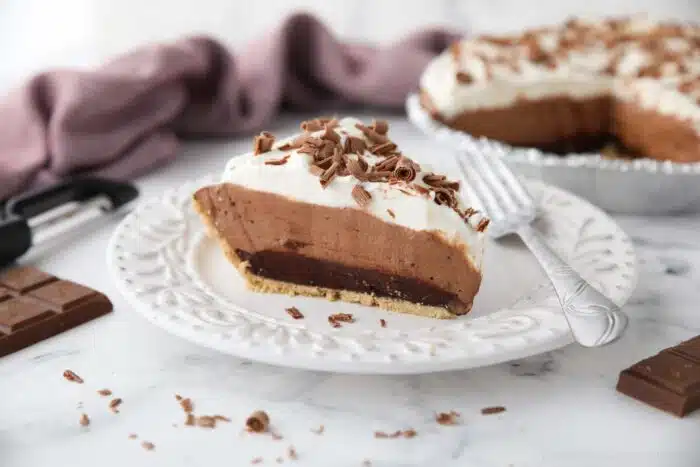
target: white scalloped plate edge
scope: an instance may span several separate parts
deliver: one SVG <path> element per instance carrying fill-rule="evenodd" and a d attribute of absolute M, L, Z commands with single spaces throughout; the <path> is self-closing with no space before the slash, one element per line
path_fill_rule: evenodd
<path fill-rule="evenodd" d="M 564 346 L 573 342 L 550 286 L 542 285 L 510 308 L 472 319 L 462 319 L 412 331 L 355 332 L 347 335 L 307 330 L 301 323 L 275 320 L 244 309 L 212 293 L 193 273 L 190 266 L 192 250 L 202 238 L 203 229 L 190 206 L 191 195 L 196 188 L 214 179 L 207 179 L 187 183 L 158 197 L 145 200 L 116 227 L 107 249 L 108 266 L 119 291 L 133 308 L 152 323 L 181 338 L 228 354 L 274 365 L 330 372 L 380 374 L 408 374 L 463 369 L 490 365 L 537 354 Z M 580 241 L 560 240 L 563 245 L 592 241 L 592 251 L 607 251 L 616 257 L 589 277 L 598 286 L 606 289 L 610 297 L 620 305 L 626 303 L 637 282 L 636 258 L 630 240 L 617 224 L 597 207 L 563 190 L 537 182 L 528 182 L 539 193 L 542 204 L 558 217 L 566 217 L 567 210 L 578 210 L 586 214 L 592 223 L 604 223 L 603 228 L 608 234 Z M 125 237 L 140 235 L 133 248 L 125 247 Z M 612 242 L 617 252 L 599 247 L 606 241 Z M 146 222 L 137 222 L 148 211 Z"/>

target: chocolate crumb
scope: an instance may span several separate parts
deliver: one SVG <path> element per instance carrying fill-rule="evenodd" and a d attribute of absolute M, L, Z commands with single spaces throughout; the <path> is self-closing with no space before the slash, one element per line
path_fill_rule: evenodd
<path fill-rule="evenodd" d="M 370 193 L 363 187 L 359 183 L 352 188 L 351 194 L 356 203 L 361 207 L 365 207 L 370 204 L 372 197 Z"/>
<path fill-rule="evenodd" d="M 298 455 L 294 447 L 293 446 L 289 446 L 287 452 L 288 458 L 291 460 L 296 460 L 298 459 Z"/>
<path fill-rule="evenodd" d="M 260 433 L 268 431 L 270 421 L 269 417 L 266 412 L 259 410 L 254 412 L 250 415 L 246 421 L 246 426 L 248 431 L 253 432 Z"/>
<path fill-rule="evenodd" d="M 325 427 L 322 423 L 318 428 L 312 429 L 310 430 L 314 433 L 318 435 L 319 435 L 323 434 L 325 430 Z"/>
<path fill-rule="evenodd" d="M 83 413 L 80 418 L 79 421 L 80 425 L 84 427 L 88 426 L 90 424 L 90 420 L 87 414 Z"/>
<path fill-rule="evenodd" d="M 445 425 L 456 425 L 460 414 L 454 411 L 448 412 L 442 412 L 436 415 L 436 420 L 438 424 Z"/>
<path fill-rule="evenodd" d="M 276 166 L 283 165 L 287 163 L 290 157 L 289 153 L 282 158 L 280 159 L 270 159 L 265 161 L 264 164 L 267 165 L 271 165 Z"/>
<path fill-rule="evenodd" d="M 414 437 L 418 434 L 417 433 L 414 429 L 407 429 L 409 430 L 404 430 L 402 433 L 403 437 L 409 439 Z"/>
<path fill-rule="evenodd" d="M 490 220 L 486 218 L 484 218 L 479 221 L 479 222 L 476 229 L 479 232 L 484 232 L 488 226 L 490 222 Z"/>
<path fill-rule="evenodd" d="M 329 323 L 335 328 L 342 326 L 340 323 L 354 323 L 355 320 L 352 314 L 346 313 L 337 313 L 329 316 L 328 319 Z"/>
<path fill-rule="evenodd" d="M 263 458 L 261 457 L 256 457 L 251 460 L 251 464 L 256 465 L 254 464 L 259 464 L 263 462 Z"/>
<path fill-rule="evenodd" d="M 185 423 L 184 421 L 185 426 L 194 426 L 196 421 L 195 417 L 192 413 L 188 413 L 186 416 L 186 418 Z"/>
<path fill-rule="evenodd" d="M 109 404 L 109 408 L 115 413 L 119 413 L 118 407 L 123 403 L 121 402 L 123 402 L 121 398 L 115 398 L 111 400 Z"/>
<path fill-rule="evenodd" d="M 63 372 L 63 376 L 66 380 L 80 384 L 84 383 L 84 380 L 74 372 L 68 369 Z"/>
<path fill-rule="evenodd" d="M 484 415 L 488 415 L 501 413 L 506 411 L 506 408 L 502 406 L 491 406 L 493 407 L 488 407 L 481 409 L 481 414 Z"/>
<path fill-rule="evenodd" d="M 193 412 L 193 403 L 190 398 L 185 398 L 180 400 L 180 405 L 183 410 L 185 413 L 189 413 Z"/>
<path fill-rule="evenodd" d="M 261 134 L 255 137 L 254 140 L 253 149 L 254 155 L 259 155 L 268 152 L 272 149 L 274 142 L 275 138 L 271 133 L 267 132 L 261 132 Z"/>
<path fill-rule="evenodd" d="M 100 389 L 102 390 L 98 390 L 97 392 L 99 395 L 104 397 L 112 395 L 112 391 L 108 389 Z"/>
<path fill-rule="evenodd" d="M 388 209 L 387 208 L 387 213 L 393 218 L 395 218 L 396 217 L 394 212 L 392 211 L 394 210 Z"/>
<path fill-rule="evenodd" d="M 128 439 L 129 439 L 133 440 L 138 438 L 138 435 L 134 433 L 132 433 L 128 435 Z"/>
<path fill-rule="evenodd" d="M 298 308 L 294 307 L 289 307 L 291 308 L 286 308 L 285 311 L 294 319 L 303 319 L 304 315 L 300 312 Z"/>
<path fill-rule="evenodd" d="M 216 421 L 215 417 L 211 416 L 201 416 L 197 418 L 197 426 L 205 428 L 215 428 L 216 426 Z"/>
<path fill-rule="evenodd" d="M 382 328 L 386 328 L 387 324 L 385 319 L 380 319 L 380 324 Z"/>
<path fill-rule="evenodd" d="M 184 398 L 181 395 L 177 394 L 175 394 L 175 399 L 178 401 L 180 401 Z"/>
<path fill-rule="evenodd" d="M 155 447 L 154 443 L 147 441 L 143 441 L 141 444 L 141 446 L 145 449 L 149 451 L 151 451 L 155 449 Z"/>

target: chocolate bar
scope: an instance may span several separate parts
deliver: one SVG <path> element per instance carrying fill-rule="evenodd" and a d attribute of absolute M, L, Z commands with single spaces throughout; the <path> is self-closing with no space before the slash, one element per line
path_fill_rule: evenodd
<path fill-rule="evenodd" d="M 649 358 L 645 359 L 622 371 L 619 377 L 617 388 L 619 392 L 666 412 L 682 417 L 700 408 L 700 335 L 674 347 L 668 348 Z"/>
<path fill-rule="evenodd" d="M 73 282 L 63 280 L 32 267 L 16 267 L 0 272 L 0 358 L 82 324 L 112 311 L 112 304 L 106 296 L 94 290 Z"/>

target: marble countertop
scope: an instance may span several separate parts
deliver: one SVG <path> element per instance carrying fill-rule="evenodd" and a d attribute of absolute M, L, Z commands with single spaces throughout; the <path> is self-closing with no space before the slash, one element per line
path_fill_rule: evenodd
<path fill-rule="evenodd" d="M 615 393 L 618 371 L 643 357 L 700 333 L 700 241 L 700 216 L 665 218 L 616 217 L 634 240 L 640 262 L 641 281 L 627 309 L 633 321 L 621 341 L 601 349 L 586 349 L 574 345 L 525 360 L 480 369 L 414 376 L 357 376 L 317 373 L 278 368 L 225 356 L 178 339 L 148 323 L 125 303 L 105 270 L 105 246 L 118 220 L 109 220 L 78 239 L 76 235 L 49 251 L 38 251 L 27 259 L 54 274 L 103 290 L 114 301 L 115 313 L 0 360 L 0 463 L 3 467 L 72 466 L 248 466 L 253 458 L 262 457 L 265 465 L 276 465 L 280 455 L 285 464 L 304 466 L 360 466 L 366 458 L 374 466 L 569 467 L 613 466 L 688 467 L 700 466 L 700 413 L 679 420 Z M 176 163 L 138 181 L 145 198 L 186 180 L 219 170 L 231 155 L 248 149 L 249 137 L 225 143 L 187 145 Z M 199 413 L 224 414 L 233 420 L 212 430 L 183 427 L 184 415 L 174 398 L 175 392 L 193 399 Z M 408 151 L 430 151 L 430 143 L 403 118 L 391 117 L 393 137 Z M 257 409 L 266 409 L 283 440 L 241 433 L 245 417 Z M 374 430 L 392 431 L 412 427 L 419 434 L 413 439 L 374 439 Z M 462 413 L 461 425 L 446 427 L 434 423 L 434 412 L 452 410 Z M 124 401 L 119 414 L 109 412 L 106 399 L 95 392 L 107 387 Z M 66 382 L 61 373 L 68 368 L 85 378 L 83 386 Z M 272 129 L 279 134 L 295 131 L 292 120 L 283 119 Z M 155 444 L 155 450 L 147 451 L 127 436 L 132 433 Z M 483 417 L 481 407 L 503 405 L 507 412 Z M 91 417 L 90 427 L 81 427 L 77 421 L 83 411 Z M 290 444 L 297 450 L 299 460 L 289 461 L 285 455 Z M 326 426 L 322 436 L 310 431 L 320 425 Z"/>

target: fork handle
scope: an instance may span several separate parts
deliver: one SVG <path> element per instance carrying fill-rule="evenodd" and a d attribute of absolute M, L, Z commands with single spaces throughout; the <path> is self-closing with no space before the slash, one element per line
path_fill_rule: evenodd
<path fill-rule="evenodd" d="M 595 347 L 604 345 L 614 341 L 622 334 L 627 325 L 628 319 L 618 306 L 593 287 L 586 281 L 553 250 L 546 243 L 538 232 L 528 224 L 516 231 L 539 262 L 552 284 L 575 340 L 580 344 L 586 347 Z"/>

